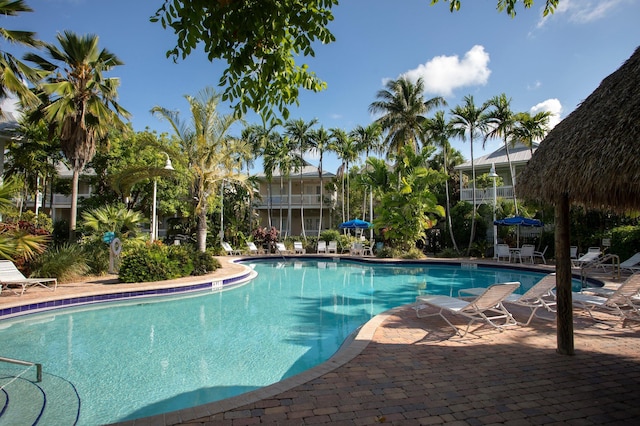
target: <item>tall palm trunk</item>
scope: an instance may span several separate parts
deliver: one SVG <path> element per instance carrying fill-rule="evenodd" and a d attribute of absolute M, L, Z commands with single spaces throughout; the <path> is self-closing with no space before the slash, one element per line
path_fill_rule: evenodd
<path fill-rule="evenodd" d="M 79 183 L 79 170 L 74 166 L 72 181 L 71 208 L 70 214 L 69 233 L 69 243 L 76 243 L 77 212 L 78 189 Z"/>
<path fill-rule="evenodd" d="M 201 210 L 198 215 L 197 227 L 196 234 L 197 247 L 198 251 L 204 253 L 206 250 L 207 221 L 207 212 L 206 205 L 203 205 Z"/>
<path fill-rule="evenodd" d="M 504 140 L 506 155 L 507 157 L 511 180 L 512 186 L 513 197 L 515 212 L 516 217 L 518 214 L 518 208 L 515 189 L 515 177 L 510 158 L 510 154 L 507 139 L 506 141 L 506 137 Z"/>
<path fill-rule="evenodd" d="M 449 180 L 449 175 L 447 165 L 446 147 L 443 151 L 444 168 L 447 176 L 445 182 L 446 204 L 446 213 L 448 226 L 451 240 L 455 251 L 457 252 L 458 250 L 457 244 L 455 238 L 452 227 L 452 220 L 450 212 L 450 198 L 448 182 Z"/>
<path fill-rule="evenodd" d="M 471 129 L 470 136 L 471 157 L 472 175 L 472 201 L 473 205 L 472 212 L 472 217 L 469 244 L 467 250 L 467 256 L 469 256 L 471 251 L 472 244 L 475 238 L 476 218 L 477 205 L 476 204 L 476 179 L 474 159 L 473 148 L 473 129 Z"/>

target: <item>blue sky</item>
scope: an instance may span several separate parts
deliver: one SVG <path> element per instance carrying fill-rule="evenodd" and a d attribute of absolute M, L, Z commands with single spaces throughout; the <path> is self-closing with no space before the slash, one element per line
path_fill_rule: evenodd
<path fill-rule="evenodd" d="M 343 0 L 334 9 L 335 20 L 330 26 L 337 42 L 316 46 L 316 58 L 302 58 L 329 86 L 323 93 L 302 93 L 299 107 L 292 108 L 291 118 L 316 119 L 326 128 L 338 127 L 349 131 L 358 125 L 367 125 L 375 119 L 368 113 L 368 107 L 387 80 L 406 75 L 415 78 L 422 75 L 426 88 L 425 97 L 444 96 L 450 108 L 462 103 L 465 95 L 472 95 L 478 105 L 493 96 L 504 93 L 511 98 L 513 111 L 551 110 L 557 121 L 565 117 L 631 55 L 640 42 L 640 0 L 561 0 L 557 12 L 543 20 L 541 9 L 545 0 L 536 0 L 533 9 L 524 10 L 520 5 L 515 19 L 496 11 L 497 0 L 463 0 L 460 12 L 450 13 L 445 2 L 430 7 L 430 0 Z M 36 31 L 40 39 L 53 43 L 56 33 L 68 30 L 81 34 L 93 33 L 100 37 L 100 46 L 116 54 L 125 64 L 112 70 L 107 76 L 121 78 L 119 101 L 132 115 L 134 130 L 150 129 L 170 133 L 170 126 L 148 112 L 155 105 L 178 111 L 188 119 L 188 110 L 184 95 L 194 95 L 206 86 L 216 86 L 223 69 L 223 63 L 208 61 L 201 50 L 176 64 L 164 54 L 175 45 L 175 35 L 149 20 L 163 0 L 26 0 L 34 12 L 15 17 L 3 17 L 1 27 Z M 497 149 L 500 142 L 490 140 L 484 152 L 480 146 L 473 146 L 476 157 Z M 452 143 L 468 159 L 470 151 L 469 143 L 457 140 Z M 335 173 L 338 163 L 336 157 L 329 157 L 324 169 Z M 259 122 L 255 115 L 248 115 L 248 122 Z"/>

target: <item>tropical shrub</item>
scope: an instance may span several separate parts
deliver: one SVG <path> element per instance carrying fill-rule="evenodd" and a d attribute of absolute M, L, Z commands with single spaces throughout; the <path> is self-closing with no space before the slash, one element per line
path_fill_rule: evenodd
<path fill-rule="evenodd" d="M 188 245 L 173 245 L 167 246 L 156 240 L 156 242 L 142 245 L 135 245 L 125 250 L 120 267 L 119 279 L 124 282 L 144 282 L 168 280 L 193 275 L 200 275 L 212 272 L 220 267 L 220 263 L 214 258 L 211 250 L 203 253 Z"/>
<path fill-rule="evenodd" d="M 80 245 L 68 243 L 48 250 L 36 257 L 30 265 L 30 274 L 32 276 L 57 278 L 59 283 L 72 282 L 85 275 L 91 270 L 85 259 L 91 259 L 86 254 Z"/>

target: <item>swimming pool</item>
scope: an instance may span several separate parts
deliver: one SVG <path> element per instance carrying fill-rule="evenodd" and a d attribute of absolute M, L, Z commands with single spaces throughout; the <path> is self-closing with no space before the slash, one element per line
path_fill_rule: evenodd
<path fill-rule="evenodd" d="M 374 264 L 349 261 L 287 260 L 254 261 L 258 277 L 245 285 L 226 291 L 97 304 L 0 321 L 0 344 L 2 356 L 44 363 L 45 376 L 42 394 L 57 411 L 42 414 L 38 405 L 41 397 L 37 390 L 31 390 L 38 398 L 23 398 L 21 419 L 38 414 L 42 425 L 48 419 L 77 418 L 78 424 L 101 424 L 149 416 L 215 401 L 263 387 L 306 370 L 329 359 L 351 333 L 378 313 L 414 301 L 417 295 L 427 293 L 456 295 L 459 288 L 482 287 L 496 282 L 521 281 L 520 293 L 535 283 L 543 274 L 530 271 L 478 267 L 474 265 L 410 264 Z M 0 425 L 7 419 L 2 407 L 7 405 L 0 393 Z M 0 377 L 9 374 L 0 364 Z"/>

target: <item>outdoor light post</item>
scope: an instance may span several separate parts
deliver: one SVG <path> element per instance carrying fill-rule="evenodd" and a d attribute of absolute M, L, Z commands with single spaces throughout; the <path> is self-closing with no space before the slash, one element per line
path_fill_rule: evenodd
<path fill-rule="evenodd" d="M 495 224 L 496 218 L 497 201 L 496 186 L 496 180 L 499 176 L 496 173 L 495 169 L 495 165 L 493 162 L 491 168 L 489 176 L 493 181 L 493 229 L 494 251 L 494 260 L 497 256 L 497 225 Z"/>
<path fill-rule="evenodd" d="M 157 219 L 157 183 L 157 176 L 154 176 L 152 203 L 151 226 L 150 241 L 152 242 L 157 239 L 158 226 Z M 174 170 L 170 159 L 167 153 L 164 153 L 166 156 L 165 170 Z"/>

